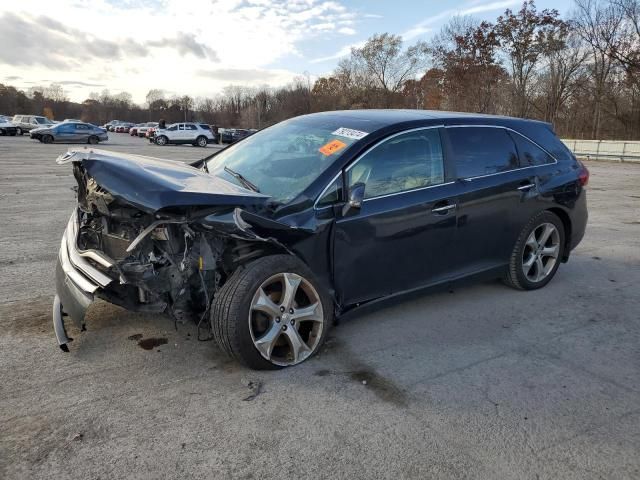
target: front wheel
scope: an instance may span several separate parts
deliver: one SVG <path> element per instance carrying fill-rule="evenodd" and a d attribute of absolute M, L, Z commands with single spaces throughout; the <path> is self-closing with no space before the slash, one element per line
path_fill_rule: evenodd
<path fill-rule="evenodd" d="M 54 143 L 53 142 L 54 138 L 50 135 L 44 135 L 42 138 L 42 142 L 46 144 Z"/>
<path fill-rule="evenodd" d="M 16 130 L 16 134 L 21 136 L 23 135 L 23 131 L 19 126 Z"/>
<path fill-rule="evenodd" d="M 166 136 L 160 136 L 156 138 L 155 143 L 158 145 L 163 146 L 167 144 L 168 142 L 168 140 Z"/>
<path fill-rule="evenodd" d="M 204 136 L 199 136 L 196 140 L 196 145 L 200 147 L 206 147 L 208 143 L 208 139 Z"/>
<path fill-rule="evenodd" d="M 332 302 L 305 265 L 296 258 L 289 255 L 275 255 L 258 259 L 236 270 L 217 293 L 212 303 L 211 314 L 211 323 L 213 335 L 219 346 L 228 354 L 252 369 L 275 369 L 298 364 L 315 354 L 325 339 L 333 318 Z"/>
<path fill-rule="evenodd" d="M 532 218 L 524 228 L 515 244 L 510 260 L 509 268 L 505 276 L 505 283 L 517 289 L 530 290 L 541 288 L 551 281 L 559 266 L 565 243 L 565 236 L 564 225 L 557 215 L 548 211 L 544 211 Z"/>

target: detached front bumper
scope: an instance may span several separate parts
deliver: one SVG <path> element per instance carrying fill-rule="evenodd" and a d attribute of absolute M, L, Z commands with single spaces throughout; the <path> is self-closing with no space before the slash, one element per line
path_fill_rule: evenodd
<path fill-rule="evenodd" d="M 64 351 L 68 351 L 67 343 L 72 340 L 67 336 L 64 324 L 64 317 L 69 315 L 79 329 L 84 330 L 84 321 L 86 310 L 94 300 L 94 293 L 99 289 L 107 286 L 115 280 L 98 269 L 91 262 L 110 268 L 114 262 L 100 252 L 90 250 L 82 251 L 77 248 L 78 223 L 77 212 L 73 212 L 63 236 L 56 269 L 56 294 L 53 305 L 53 326 L 60 348 Z"/>

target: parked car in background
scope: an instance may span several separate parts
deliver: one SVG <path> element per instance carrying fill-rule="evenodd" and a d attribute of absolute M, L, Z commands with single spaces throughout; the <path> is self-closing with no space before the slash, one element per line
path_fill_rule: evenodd
<path fill-rule="evenodd" d="M 154 133 L 154 143 L 161 146 L 169 144 L 190 144 L 201 147 L 206 147 L 208 143 L 213 141 L 214 137 L 210 128 L 207 124 L 189 123 L 178 123 L 167 126 L 165 129 L 156 129 Z"/>
<path fill-rule="evenodd" d="M 149 127 L 145 133 L 145 137 L 148 138 L 151 143 L 155 142 L 154 141 L 155 133 L 156 128 L 157 130 L 157 126 L 155 127 Z"/>
<path fill-rule="evenodd" d="M 12 122 L 10 118 L 5 116 L 0 115 L 0 135 L 6 135 L 15 136 L 17 133 L 17 128 Z"/>
<path fill-rule="evenodd" d="M 231 136 L 232 141 L 231 143 L 238 141 L 251 135 L 251 131 L 247 129 L 234 129 Z"/>
<path fill-rule="evenodd" d="M 32 129 L 50 126 L 50 125 L 54 125 L 54 122 L 47 118 L 43 116 L 29 115 L 15 115 L 12 120 L 12 123 L 16 126 L 16 135 L 22 135 L 23 133 L 31 131 Z"/>
<path fill-rule="evenodd" d="M 138 123 L 140 124 L 136 124 L 130 127 L 128 132 L 130 136 L 137 136 L 138 130 L 138 128 L 143 127 L 141 126 L 146 125 L 143 123 Z"/>
<path fill-rule="evenodd" d="M 73 119 L 65 119 L 60 123 L 72 122 L 81 123 L 82 121 L 83 120 Z"/>
<path fill-rule="evenodd" d="M 123 123 L 119 120 L 113 120 L 103 125 L 102 129 L 103 128 L 110 132 L 111 131 L 113 131 L 114 127 L 121 123 Z"/>
<path fill-rule="evenodd" d="M 64 122 L 45 128 L 33 129 L 30 133 L 31 139 L 36 139 L 44 143 L 84 143 L 95 144 L 109 139 L 105 129 L 91 124 L 79 122 Z"/>
<path fill-rule="evenodd" d="M 220 143 L 224 144 L 228 144 L 232 143 L 233 139 L 233 133 L 234 129 L 226 128 L 219 128 L 220 138 Z"/>
<path fill-rule="evenodd" d="M 143 125 L 142 123 L 140 127 L 138 127 L 137 132 L 138 137 L 145 137 L 146 133 L 148 129 L 153 127 L 157 127 L 158 123 L 159 122 L 148 122 L 144 124 Z"/>

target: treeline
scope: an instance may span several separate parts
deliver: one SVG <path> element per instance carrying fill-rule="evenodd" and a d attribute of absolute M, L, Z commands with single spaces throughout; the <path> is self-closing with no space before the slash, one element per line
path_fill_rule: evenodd
<path fill-rule="evenodd" d="M 507 10 L 493 22 L 478 21 L 471 17 L 454 17 L 431 41 L 405 46 L 399 36 L 386 33 L 372 36 L 362 48 L 353 48 L 349 56 L 341 60 L 331 75 L 313 81 L 302 75 L 290 85 L 280 88 L 251 88 L 231 85 L 215 98 L 169 97 L 161 88 L 149 91 L 144 106 L 135 105 L 128 93 L 112 94 L 107 90 L 92 94 L 82 103 L 69 102 L 59 85 L 24 92 L 0 84 L 0 113 L 47 113 L 57 118 L 79 118 L 101 124 L 113 118 L 138 122 L 163 118 L 168 122 L 187 120 L 203 121 L 225 127 L 261 128 L 293 116 L 324 110 L 367 108 L 403 108 L 448 110 L 507 115 L 551 121 L 560 135 L 569 138 L 618 139 L 640 139 L 640 0 L 576 0 L 570 17 L 563 19 L 555 9 L 538 11 L 533 0 L 526 0 L 518 11 Z"/>

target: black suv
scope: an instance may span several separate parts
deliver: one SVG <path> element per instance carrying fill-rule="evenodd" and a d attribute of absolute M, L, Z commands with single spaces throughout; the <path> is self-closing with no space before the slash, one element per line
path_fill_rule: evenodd
<path fill-rule="evenodd" d="M 57 270 L 54 324 L 60 346 L 68 349 L 63 317 L 66 312 L 82 331 L 86 309 L 96 297 L 138 312 L 165 312 L 178 320 L 192 318 L 201 328 L 206 325 L 222 350 L 252 368 L 275 368 L 298 364 L 318 351 L 335 317 L 411 292 L 439 287 L 467 278 L 499 278 L 515 289 L 530 290 L 545 286 L 584 236 L 587 219 L 586 190 L 589 173 L 557 137 L 550 124 L 513 118 L 424 111 L 364 111 L 325 112 L 299 117 L 274 125 L 193 164 L 97 150 L 74 150 L 58 158 L 59 163 L 71 163 L 78 184 L 77 203 L 64 234 Z"/>

